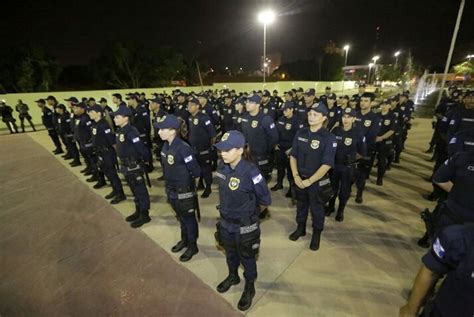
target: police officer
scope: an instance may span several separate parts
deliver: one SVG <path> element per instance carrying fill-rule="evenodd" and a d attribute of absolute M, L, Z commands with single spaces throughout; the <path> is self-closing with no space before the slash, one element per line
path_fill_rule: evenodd
<path fill-rule="evenodd" d="M 64 126 L 64 131 L 67 131 L 66 136 L 68 147 L 68 151 L 71 157 L 75 160 L 69 164 L 73 167 L 81 165 L 79 157 L 79 150 L 77 146 L 77 142 L 74 137 L 75 126 L 75 122 L 74 105 L 79 103 L 78 99 L 74 97 L 70 97 L 64 101 L 66 101 L 70 110 L 68 113 L 70 117 L 61 119 L 70 125 L 69 129 Z M 82 169 L 81 173 L 85 173 L 86 171 Z M 90 171 L 89 175 L 93 174 Z"/>
<path fill-rule="evenodd" d="M 198 186 L 198 190 L 205 186 L 204 191 L 201 196 L 203 198 L 207 198 L 211 194 L 212 176 L 212 154 L 211 148 L 215 140 L 216 132 L 211 120 L 207 115 L 200 111 L 200 101 L 194 96 L 188 100 L 188 112 L 190 113 L 188 125 L 189 129 L 188 141 L 190 145 L 196 153 L 197 158 L 201 171 L 201 176 L 199 182 L 201 186 Z"/>
<path fill-rule="evenodd" d="M 105 196 L 106 199 L 112 199 L 110 203 L 112 204 L 116 204 L 126 199 L 121 182 L 118 176 L 116 168 L 117 163 L 116 152 L 114 147 L 116 143 L 115 135 L 111 127 L 104 117 L 105 113 L 101 105 L 94 105 L 89 108 L 89 117 L 93 120 L 92 129 L 92 141 L 97 157 L 97 167 L 99 171 L 105 175 L 111 184 L 112 192 Z M 96 189 L 104 186 L 105 182 L 103 178 L 100 178 L 98 182 L 94 187 Z"/>
<path fill-rule="evenodd" d="M 220 218 L 218 228 L 218 241 L 224 246 L 229 274 L 216 288 L 219 293 L 227 292 L 231 286 L 239 284 L 240 280 L 237 268 L 242 264 L 244 268 L 245 285 L 244 290 L 238 304 L 238 308 L 243 311 L 250 309 L 255 292 L 255 282 L 257 275 L 256 257 L 260 247 L 260 227 L 258 210 L 267 208 L 271 203 L 271 197 L 264 178 L 257 167 L 252 163 L 242 158 L 245 144 L 245 139 L 242 133 L 233 129 L 223 135 L 221 141 L 215 145 L 221 154 L 224 163 L 218 169 L 216 175 L 219 181 L 219 191 L 220 203 L 219 208 Z"/>
<path fill-rule="evenodd" d="M 187 124 L 188 122 L 189 113 L 187 110 L 187 100 L 186 102 L 187 95 L 183 92 L 179 91 L 176 97 L 177 98 L 177 102 L 174 109 L 174 115 L 180 118 Z"/>
<path fill-rule="evenodd" d="M 357 129 L 361 136 L 365 136 L 367 151 L 367 159 L 361 159 L 355 172 L 355 180 L 357 191 L 355 202 L 358 203 L 363 203 L 363 192 L 365 188 L 366 181 L 368 178 L 375 158 L 376 144 L 376 139 L 380 126 L 380 117 L 371 110 L 372 103 L 374 95 L 371 93 L 363 93 L 360 99 L 360 110 L 355 120 L 355 128 Z"/>
<path fill-rule="evenodd" d="M 268 90 L 264 90 L 262 94 L 262 99 L 260 108 L 262 112 L 266 115 L 270 116 L 273 120 L 276 120 L 277 109 L 277 105 L 275 103 L 272 99 L 272 97 L 269 91 Z"/>
<path fill-rule="evenodd" d="M 468 317 L 474 314 L 474 261 L 474 224 L 468 225 L 457 225 L 449 226 L 439 233 L 429 252 L 424 255 L 422 259 L 422 265 L 415 280 L 406 305 L 400 308 L 399 316 L 404 317 L 427 316 L 448 316 L 459 317 L 464 316 Z M 426 299 L 438 280 L 444 276 L 445 277 L 434 298 L 430 301 L 423 303 Z M 419 315 L 419 310 L 424 305 L 424 311 Z"/>
<path fill-rule="evenodd" d="M 291 197 L 292 189 L 294 190 L 294 181 L 289 162 L 289 151 L 293 143 L 294 137 L 296 133 L 300 128 L 300 124 L 297 117 L 294 114 L 294 103 L 287 101 L 282 105 L 283 116 L 278 119 L 276 123 L 279 138 L 275 153 L 275 158 L 277 170 L 277 182 L 271 189 L 273 192 L 283 188 L 283 180 L 286 172 L 290 186 L 286 195 L 289 199 Z"/>
<path fill-rule="evenodd" d="M 24 104 L 20 98 L 15 108 L 15 109 L 19 114 L 19 116 L 22 132 L 25 132 L 24 120 L 27 119 L 34 132 L 35 131 L 36 131 L 34 124 L 33 124 L 31 115 L 29 113 L 29 109 L 28 105 Z"/>
<path fill-rule="evenodd" d="M 391 107 L 391 111 L 394 115 L 396 120 L 395 132 L 392 137 L 393 145 L 393 149 L 392 154 L 389 158 L 389 167 L 393 161 L 393 163 L 398 163 L 401 161 L 399 160 L 402 150 L 402 144 L 401 135 L 404 128 L 405 120 L 405 112 L 400 109 L 400 105 L 398 104 L 399 98 L 398 96 L 394 96 L 389 100 Z"/>
<path fill-rule="evenodd" d="M 74 159 L 70 164 L 71 167 L 80 166 L 81 164 L 80 160 L 79 153 L 75 144 L 74 137 L 74 132 L 72 129 L 71 120 L 71 114 L 69 113 L 64 105 L 60 104 L 55 108 L 56 114 L 57 112 L 58 130 L 59 134 L 63 139 L 66 145 L 67 155 L 63 158 L 68 159 Z"/>
<path fill-rule="evenodd" d="M 308 127 L 299 130 L 295 136 L 291 151 L 290 162 L 291 168 L 296 186 L 297 208 L 297 213 L 296 217 L 297 229 L 289 236 L 290 240 L 295 241 L 301 237 L 306 235 L 306 223 L 309 209 L 311 211 L 312 219 L 313 234 L 310 245 L 310 250 L 318 250 L 319 248 L 321 233 L 324 227 L 324 222 L 325 216 L 324 205 L 329 199 L 332 194 L 332 190 L 327 173 L 334 165 L 334 158 L 336 153 L 337 143 L 334 135 L 327 131 L 323 126 L 324 123 L 327 119 L 328 112 L 326 106 L 321 103 L 313 106 L 308 113 Z"/>
<path fill-rule="evenodd" d="M 326 97 L 325 103 L 326 103 L 328 111 L 328 116 L 327 125 L 326 129 L 330 131 L 334 128 L 339 119 L 341 118 L 342 112 L 341 108 L 336 104 L 337 98 L 336 94 L 332 93 L 329 93 Z"/>
<path fill-rule="evenodd" d="M 11 134 L 14 133 L 18 133 L 18 129 L 16 123 L 15 124 L 16 119 L 14 119 L 13 114 L 13 109 L 2 100 L 0 103 L 0 116 L 2 117 L 2 121 L 6 124 Z"/>
<path fill-rule="evenodd" d="M 303 98 L 303 102 L 299 101 L 296 106 L 297 116 L 300 124 L 306 126 L 308 125 L 307 114 L 308 111 L 317 101 L 315 94 L 315 89 L 310 88 L 306 91 Z"/>
<path fill-rule="evenodd" d="M 64 153 L 60 142 L 59 137 L 55 129 L 53 122 L 53 113 L 50 108 L 47 107 L 44 99 L 39 99 L 35 101 L 40 109 L 42 110 L 42 122 L 48 132 L 48 134 L 53 142 L 56 148 L 53 152 L 55 154 L 59 154 Z"/>
<path fill-rule="evenodd" d="M 359 85 L 358 89 L 358 93 L 353 95 L 352 98 L 356 103 L 359 103 L 362 96 L 363 95 L 366 93 L 366 85 L 367 84 L 363 83 Z"/>
<path fill-rule="evenodd" d="M 153 123 L 159 122 L 163 116 L 167 114 L 165 110 L 163 110 L 165 103 L 163 99 L 158 96 L 152 99 L 149 99 L 149 105 L 151 113 Z M 156 146 L 154 152 L 161 165 L 161 152 L 164 142 L 159 136 L 158 129 L 154 128 L 153 135 L 153 142 Z M 163 175 L 158 178 L 159 181 L 165 180 Z"/>
<path fill-rule="evenodd" d="M 122 95 L 118 93 L 114 93 L 113 95 L 112 93 L 112 101 L 114 105 L 118 108 L 122 106 L 126 106 L 126 104 L 122 99 Z"/>
<path fill-rule="evenodd" d="M 469 91 L 464 94 L 461 105 L 458 108 L 453 114 L 449 123 L 448 131 L 447 135 L 450 140 L 456 133 L 460 131 L 469 129 L 474 127 L 474 91 Z"/>
<path fill-rule="evenodd" d="M 181 234 L 181 239 L 176 245 L 172 247 L 171 251 L 175 253 L 187 248 L 185 252 L 179 257 L 180 261 L 185 262 L 189 261 L 193 256 L 199 252 L 197 245 L 198 231 L 198 224 L 196 218 L 196 212 L 199 218 L 199 206 L 196 192 L 194 179 L 200 176 L 201 172 L 199 165 L 192 149 L 189 145 L 180 138 L 180 123 L 177 117 L 173 115 L 165 115 L 159 122 L 154 124 L 154 128 L 159 129 L 159 135 L 165 142 L 162 149 L 161 155 L 166 185 L 165 187 L 168 200 L 176 214 L 180 224 Z"/>
<path fill-rule="evenodd" d="M 150 202 L 149 194 L 145 182 L 144 175 L 145 171 L 143 164 L 147 158 L 147 153 L 146 148 L 140 138 L 138 130 L 129 123 L 133 115 L 132 111 L 126 106 L 122 104 L 113 114 L 115 124 L 120 128 L 116 135 L 116 150 L 121 166 L 120 170 L 124 175 L 134 197 L 135 208 L 135 212 L 124 219 L 131 224 L 131 228 L 137 228 L 147 223 L 151 220 L 149 216 Z"/>
<path fill-rule="evenodd" d="M 58 133 L 58 127 L 57 116 L 54 109 L 55 109 L 58 104 L 58 102 L 54 96 L 51 95 L 46 98 L 47 105 L 48 104 L 52 109 L 52 120 L 54 128 L 56 132 L 57 135 Z M 62 147 L 60 153 L 56 153 L 59 154 L 63 154 Z M 64 146 L 66 146 L 65 143 Z"/>
<path fill-rule="evenodd" d="M 221 121 L 221 128 L 223 133 L 228 132 L 226 131 L 234 130 L 236 129 L 234 125 L 233 117 L 235 112 L 235 110 L 232 97 L 230 94 L 225 94 L 227 95 L 224 95 L 223 101 L 220 113 Z"/>
<path fill-rule="evenodd" d="M 395 133 L 396 129 L 397 121 L 394 113 L 390 111 L 390 102 L 386 100 L 381 103 L 381 109 L 379 121 L 380 128 L 378 134 L 376 138 L 377 166 L 377 179 L 376 184 L 379 186 L 383 185 L 383 178 L 385 174 L 388 162 L 389 155 L 392 155 L 393 147 L 393 137 Z"/>
<path fill-rule="evenodd" d="M 132 110 L 133 115 L 131 124 L 139 131 L 139 135 L 142 142 L 146 148 L 146 156 L 145 160 L 146 164 L 147 172 L 150 172 L 154 169 L 153 164 L 152 150 L 151 133 L 151 122 L 149 114 L 145 104 L 140 102 L 139 95 L 135 94 L 132 94 L 127 96 L 128 104 Z"/>
<path fill-rule="evenodd" d="M 276 89 L 274 90 L 273 91 L 273 99 L 276 105 L 277 105 L 277 109 L 280 109 L 284 102 L 282 98 L 278 95 L 278 91 Z"/>
<path fill-rule="evenodd" d="M 234 129 L 242 132 L 242 119 L 244 115 L 246 112 L 245 106 L 247 99 L 244 97 L 239 97 L 235 102 L 234 106 L 234 110 L 235 110 L 232 117 L 233 127 Z"/>
<path fill-rule="evenodd" d="M 337 141 L 337 148 L 335 158 L 335 166 L 330 176 L 331 182 L 335 195 L 330 201 L 326 215 L 328 216 L 335 211 L 336 198 L 339 198 L 339 203 L 335 220 L 341 223 L 344 219 L 344 210 L 351 193 L 352 182 L 356 161 L 361 158 L 366 156 L 366 149 L 365 138 L 359 134 L 353 126 L 355 121 L 356 111 L 347 106 L 342 117 L 342 125 L 336 128 L 332 131 Z"/>

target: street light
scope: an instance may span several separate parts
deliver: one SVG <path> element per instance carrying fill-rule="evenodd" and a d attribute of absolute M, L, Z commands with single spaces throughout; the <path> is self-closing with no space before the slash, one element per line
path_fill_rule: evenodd
<path fill-rule="evenodd" d="M 474 58 L 474 55 L 470 55 L 472 54 L 466 56 L 468 57 L 465 57 L 469 60 L 467 61 L 471 61 L 471 58 Z"/>
<path fill-rule="evenodd" d="M 268 10 L 263 11 L 258 14 L 258 21 L 263 24 L 264 28 L 263 41 L 263 61 L 264 65 L 263 76 L 263 84 L 265 84 L 265 79 L 266 49 L 266 33 L 267 25 L 271 24 L 275 19 L 275 14 L 272 10 L 266 9 Z"/>
<path fill-rule="evenodd" d="M 395 68 L 397 67 L 398 61 L 398 57 L 401 53 L 401 51 L 398 51 L 394 53 L 395 61 Z"/>
<path fill-rule="evenodd" d="M 368 84 L 370 84 L 371 73 L 371 69 L 374 65 L 374 63 L 369 63 L 368 66 L 369 66 L 368 79 Z"/>
<path fill-rule="evenodd" d="M 345 52 L 345 59 L 344 68 L 346 67 L 347 66 L 348 52 L 350 47 L 349 45 L 345 45 L 343 48 Z M 342 87 L 342 92 L 344 91 L 345 77 L 345 69 L 344 69 L 343 70 Z"/>

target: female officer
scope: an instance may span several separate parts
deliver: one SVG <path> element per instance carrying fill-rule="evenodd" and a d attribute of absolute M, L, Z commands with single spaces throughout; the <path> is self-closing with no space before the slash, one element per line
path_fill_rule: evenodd
<path fill-rule="evenodd" d="M 232 130 L 225 133 L 220 141 L 215 146 L 221 153 L 224 164 L 218 168 L 217 175 L 219 180 L 220 210 L 220 220 L 218 228 L 218 241 L 224 246 L 229 274 L 217 287 L 217 292 L 224 293 L 232 286 L 240 283 L 238 268 L 241 263 L 244 267 L 245 287 L 237 307 L 243 311 L 251 306 L 255 291 L 254 283 L 257 277 L 256 258 L 260 244 L 259 209 L 264 209 L 271 204 L 271 197 L 265 180 L 256 165 L 242 158 L 245 141 L 244 135 L 240 131 Z"/>
<path fill-rule="evenodd" d="M 196 212 L 199 218 L 199 207 L 197 199 L 194 178 L 199 177 L 201 172 L 199 165 L 190 146 L 181 139 L 179 131 L 180 123 L 177 117 L 173 115 L 164 115 L 159 122 L 154 123 L 154 127 L 159 130 L 159 135 L 162 140 L 166 141 L 161 152 L 161 157 L 168 200 L 176 214 L 180 223 L 181 233 L 181 239 L 171 250 L 176 253 L 187 247 L 187 250 L 179 257 L 180 261 L 185 262 L 189 261 L 193 256 L 199 252 L 196 244 L 198 235 L 198 224 L 196 218 Z"/>
<path fill-rule="evenodd" d="M 331 174 L 331 182 L 335 195 L 329 202 L 329 207 L 326 215 L 328 216 L 334 211 L 335 207 L 336 195 L 339 199 L 339 203 L 335 220 L 341 222 L 344 218 L 344 209 L 351 193 L 353 170 L 357 159 L 364 157 L 366 156 L 365 138 L 358 133 L 353 127 L 356 115 L 356 111 L 347 107 L 342 116 L 342 127 L 336 127 L 333 131 L 338 144 L 335 159 L 335 167 Z"/>
<path fill-rule="evenodd" d="M 306 223 L 309 210 L 311 211 L 312 217 L 313 234 L 310 245 L 310 250 L 319 250 L 320 236 L 324 226 L 324 220 L 325 216 L 324 205 L 330 197 L 330 193 L 326 193 L 327 190 L 332 191 L 327 174 L 330 169 L 334 166 L 334 160 L 337 144 L 335 136 L 328 131 L 323 127 L 323 123 L 327 120 L 328 111 L 325 105 L 319 103 L 312 106 L 308 112 L 308 127 L 301 129 L 296 133 L 290 156 L 290 164 L 296 186 L 297 208 L 296 223 L 297 221 L 297 228 L 289 237 L 290 240 L 295 241 L 300 237 L 306 235 Z"/>

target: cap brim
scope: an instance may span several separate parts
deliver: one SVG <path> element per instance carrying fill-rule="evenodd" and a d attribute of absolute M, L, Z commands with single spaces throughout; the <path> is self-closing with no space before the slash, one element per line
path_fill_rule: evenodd
<path fill-rule="evenodd" d="M 218 150 L 223 151 L 228 151 L 236 147 L 232 146 L 229 144 L 225 142 L 219 142 L 214 145 Z"/>

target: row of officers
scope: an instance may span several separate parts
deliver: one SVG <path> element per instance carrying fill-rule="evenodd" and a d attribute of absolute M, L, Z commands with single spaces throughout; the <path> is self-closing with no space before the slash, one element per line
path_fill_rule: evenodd
<path fill-rule="evenodd" d="M 277 169 L 277 183 L 270 189 L 274 191 L 282 189 L 285 173 L 289 182 L 288 196 L 296 202 L 296 227 L 289 237 L 293 242 L 306 234 L 307 214 L 312 213 L 312 232 L 310 250 L 318 250 L 326 216 L 333 212 L 338 198 L 336 221 L 343 221 L 345 206 L 349 198 L 353 181 L 357 188 L 356 202 L 361 203 L 365 183 L 377 158 L 377 184 L 382 186 L 384 173 L 390 164 L 398 162 L 412 111 L 407 93 L 382 102 L 379 114 L 372 111 L 374 94 L 362 92 L 354 109 L 344 101 L 337 104 L 335 95 L 330 93 L 316 102 L 315 92 L 311 88 L 303 96 L 303 100 L 288 100 L 276 106 L 276 118 L 267 114 L 265 101 L 257 94 L 235 99 L 222 95 L 222 107 L 208 104 L 210 98 L 208 94 L 185 96 L 178 91 L 174 114 L 167 114 L 164 100 L 158 96 L 145 103 L 135 93 L 127 96 L 128 105 L 123 102 L 120 94 L 113 94 L 113 101 L 118 107 L 116 111 L 99 104 L 86 104 L 73 97 L 66 99 L 68 107 L 58 103 L 53 96 L 36 101 L 43 112 L 43 122 L 55 144 L 62 142 L 68 150 L 64 157 L 72 160 L 71 166 L 81 166 L 79 155 L 83 157 L 86 167 L 82 172 L 91 176 L 87 181 L 96 182 L 94 188 L 104 187 L 106 177 L 112 186 L 112 192 L 105 197 L 115 204 L 126 199 L 117 171 L 123 173 L 134 197 L 135 211 L 125 219 L 135 228 L 149 222 L 150 201 L 147 186 L 149 173 L 153 168 L 153 151 L 162 167 L 168 201 L 175 212 L 180 225 L 180 240 L 172 248 L 172 252 L 181 252 L 180 261 L 186 262 L 199 252 L 197 244 L 200 214 L 197 192 L 202 182 L 203 198 L 209 197 L 214 167 L 218 182 L 220 203 L 218 207 L 220 215 L 215 238 L 225 249 L 229 275 L 216 287 L 220 293 L 241 282 L 237 270 L 241 263 L 244 267 L 245 288 L 238 305 L 241 310 L 249 309 L 255 294 L 254 283 L 257 277 L 256 259 L 260 245 L 260 221 L 268 215 L 271 196 L 267 184 L 275 164 Z M 233 126 L 229 127 L 225 124 L 226 111 L 232 115 Z M 221 155 L 221 164 L 215 167 L 213 162 L 217 159 L 217 150 Z M 54 112 L 46 104 L 53 106 Z"/>

